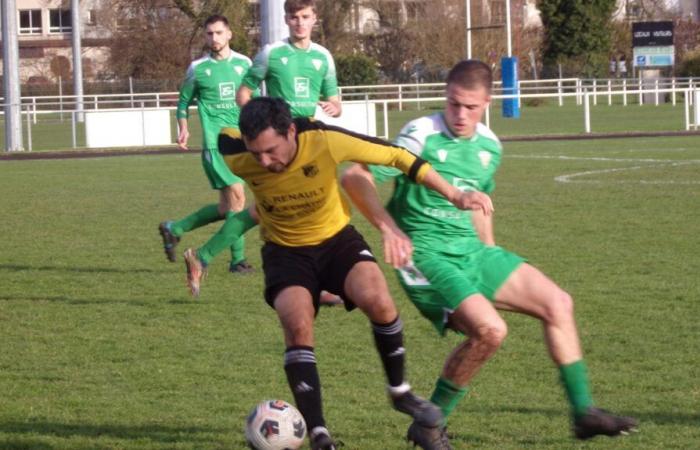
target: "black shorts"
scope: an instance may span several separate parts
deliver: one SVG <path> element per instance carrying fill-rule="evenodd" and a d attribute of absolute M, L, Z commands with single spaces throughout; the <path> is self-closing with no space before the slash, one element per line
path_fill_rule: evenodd
<path fill-rule="evenodd" d="M 293 286 L 300 286 L 305 288 L 311 293 L 315 308 L 318 312 L 320 291 L 325 290 L 342 297 L 347 310 L 355 309 L 355 305 L 347 296 L 344 290 L 344 283 L 348 273 L 359 261 L 376 261 L 363 237 L 355 229 L 352 225 L 348 225 L 338 233 L 320 244 L 312 246 L 290 247 L 268 242 L 262 248 L 262 258 L 265 277 L 265 301 L 274 308 L 274 300 L 283 289 Z"/>

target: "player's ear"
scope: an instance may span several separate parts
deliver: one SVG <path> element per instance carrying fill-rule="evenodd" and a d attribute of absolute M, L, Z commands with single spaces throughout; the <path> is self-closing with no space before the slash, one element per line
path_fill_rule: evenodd
<path fill-rule="evenodd" d="M 293 122 L 292 122 L 289 127 L 287 133 L 287 139 L 290 140 L 295 140 L 297 131 L 296 124 Z"/>

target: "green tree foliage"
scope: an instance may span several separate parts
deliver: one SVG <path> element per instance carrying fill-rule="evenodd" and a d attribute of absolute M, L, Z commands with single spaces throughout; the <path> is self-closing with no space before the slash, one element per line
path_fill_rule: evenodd
<path fill-rule="evenodd" d="M 700 77 L 700 49 L 692 52 L 686 53 L 685 57 L 680 66 L 679 75 L 683 77 Z"/>
<path fill-rule="evenodd" d="M 227 17 L 233 32 L 232 49 L 249 56 L 252 46 L 247 33 L 250 10 L 247 0 L 206 0 L 193 2 L 188 0 L 115 0 L 102 10 L 100 16 L 114 24 L 114 31 L 109 43 L 110 55 L 105 77 L 128 78 L 155 80 L 168 80 L 176 84 L 182 77 L 189 62 L 205 50 L 204 45 L 203 23 L 210 14 L 221 14 Z"/>
<path fill-rule="evenodd" d="M 543 56 L 545 68 L 551 71 L 560 63 L 569 74 L 581 76 L 602 76 L 607 73 L 607 67 L 610 50 L 610 30 L 611 16 L 615 6 L 615 0 L 539 0 L 538 5 L 545 30 Z"/>
<path fill-rule="evenodd" d="M 349 25 L 351 20 L 350 17 L 353 6 L 354 0 L 328 0 L 317 2 L 317 8 L 318 24 L 313 39 L 330 50 L 334 54 L 351 53 L 359 48 L 357 45 L 358 41 L 351 31 Z"/>
<path fill-rule="evenodd" d="M 378 82 L 377 62 L 370 58 L 364 55 L 337 55 L 335 59 L 339 84 L 343 86 L 363 85 L 374 84 Z"/>
<path fill-rule="evenodd" d="M 201 0 L 197 1 L 187 0 L 171 0 L 173 4 L 178 10 L 189 18 L 193 28 L 194 32 L 191 36 L 190 42 L 197 43 L 198 32 L 201 31 L 204 23 L 209 16 L 215 14 L 221 14 L 227 18 L 233 32 L 233 37 L 231 41 L 231 46 L 237 51 L 244 54 L 249 54 L 251 50 L 252 44 L 247 35 L 248 24 L 250 20 L 250 8 L 248 0 Z"/>

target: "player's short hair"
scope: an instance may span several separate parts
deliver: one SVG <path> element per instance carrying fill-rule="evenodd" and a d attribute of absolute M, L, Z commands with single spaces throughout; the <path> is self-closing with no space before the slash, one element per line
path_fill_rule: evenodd
<path fill-rule="evenodd" d="M 213 14 L 206 19 L 203 25 L 205 29 L 208 25 L 213 24 L 218 22 L 222 22 L 226 27 L 230 28 L 229 22 L 227 18 L 224 16 L 220 14 Z"/>
<path fill-rule="evenodd" d="M 261 132 L 271 127 L 279 134 L 285 137 L 293 121 L 290 109 L 288 105 L 283 99 L 274 97 L 257 97 L 252 99 L 242 107 L 239 119 L 239 127 L 242 135 L 246 138 L 250 140 L 256 139 Z"/>
<path fill-rule="evenodd" d="M 480 87 L 485 87 L 490 94 L 492 88 L 493 78 L 492 72 L 489 66 L 485 63 L 478 60 L 470 59 L 458 62 L 450 71 L 447 76 L 446 82 L 448 85 L 454 83 L 465 89 L 476 89 Z"/>
<path fill-rule="evenodd" d="M 286 0 L 284 4 L 284 10 L 286 14 L 292 14 L 302 9 L 309 7 L 316 13 L 316 4 L 315 0 Z"/>

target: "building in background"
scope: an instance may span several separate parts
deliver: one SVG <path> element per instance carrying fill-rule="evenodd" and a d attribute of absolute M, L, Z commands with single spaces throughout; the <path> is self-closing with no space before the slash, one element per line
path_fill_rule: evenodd
<path fill-rule="evenodd" d="M 65 81 L 72 78 L 72 17 L 69 2 L 60 0 L 16 0 L 19 53 L 20 63 L 20 79 L 26 83 L 55 83 L 59 78 Z M 82 22 L 82 58 L 84 78 L 89 80 L 95 78 L 107 56 L 107 40 L 111 34 L 106 23 L 100 21 L 100 11 L 106 0 L 80 0 L 80 15 Z"/>
<path fill-rule="evenodd" d="M 55 83 L 60 79 L 65 82 L 72 79 L 72 30 L 70 0 L 16 0 L 20 65 L 20 78 L 23 83 Z M 114 2 L 109 0 L 80 0 L 80 10 L 82 41 L 83 78 L 87 81 L 95 81 L 105 74 L 104 67 L 109 55 L 109 43 L 114 31 L 130 24 L 115 22 Z M 618 20 L 648 20 L 652 7 L 661 8 L 668 14 L 697 22 L 700 14 L 700 0 L 618 0 L 618 7 L 614 16 Z M 380 33 L 387 24 L 383 23 L 375 1 L 355 0 L 347 24 L 347 30 L 360 34 Z M 486 24 L 504 24 L 506 0 L 471 0 L 473 25 Z M 521 29 L 542 27 L 536 0 L 511 0 L 511 21 Z M 421 18 L 431 6 L 431 0 L 381 0 L 382 4 L 404 21 Z M 253 35 L 259 34 L 260 0 L 250 0 L 252 23 L 247 31 Z M 464 2 L 460 0 L 454 3 L 454 20 L 463 20 Z"/>

